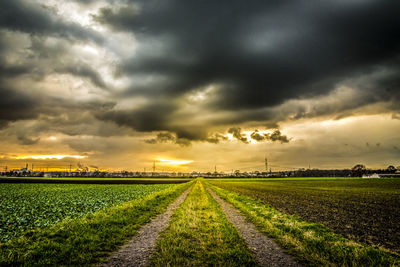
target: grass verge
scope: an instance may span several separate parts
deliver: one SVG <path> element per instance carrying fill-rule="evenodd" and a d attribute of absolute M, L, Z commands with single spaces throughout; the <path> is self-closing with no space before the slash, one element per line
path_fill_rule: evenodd
<path fill-rule="evenodd" d="M 121 245 L 136 233 L 140 226 L 150 221 L 152 217 L 164 211 L 168 205 L 193 183 L 188 183 L 174 186 L 162 191 L 151 194 L 142 199 L 132 201 L 76 219 L 66 220 L 53 226 L 29 231 L 23 236 L 19 238 L 13 239 L 5 243 L 0 244 L 0 266 L 19 265 L 35 266 L 52 265 L 86 265 L 98 262 L 105 261 L 107 256 Z"/>
<path fill-rule="evenodd" d="M 203 183 L 198 180 L 189 194 L 187 198 L 176 211 L 171 220 L 170 224 L 166 230 L 160 234 L 160 238 L 156 245 L 156 249 L 150 264 L 152 266 L 254 266 L 256 263 L 244 240 L 240 236 L 236 229 L 229 221 L 219 205 L 209 194 L 205 189 Z"/>
<path fill-rule="evenodd" d="M 324 225 L 303 221 L 296 217 L 282 213 L 273 208 L 268 206 L 261 202 L 239 194 L 211 185 L 209 186 L 222 198 L 230 203 L 241 211 L 249 220 L 255 224 L 257 228 L 268 236 L 272 238 L 301 262 L 313 266 L 400 266 L 400 260 L 387 253 L 383 249 L 378 249 L 349 240 L 335 233 Z"/>

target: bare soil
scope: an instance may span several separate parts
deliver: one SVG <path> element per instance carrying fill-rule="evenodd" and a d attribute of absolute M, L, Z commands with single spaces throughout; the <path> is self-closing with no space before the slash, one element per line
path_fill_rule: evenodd
<path fill-rule="evenodd" d="M 232 182 L 211 182 L 219 187 L 256 199 L 275 208 L 281 212 L 297 216 L 306 221 L 324 224 L 335 232 L 344 236 L 349 239 L 375 246 L 382 246 L 392 251 L 396 255 L 400 255 L 400 225 L 399 221 L 400 207 L 400 179 L 363 179 L 319 180 L 315 179 L 307 181 L 302 180 L 294 181 Z"/>
<path fill-rule="evenodd" d="M 250 222 L 237 210 L 228 203 L 222 199 L 213 191 L 209 187 L 207 189 L 215 200 L 220 204 L 223 210 L 231 222 L 238 230 L 241 235 L 245 240 L 250 248 L 253 252 L 260 266 L 302 266 L 295 261 L 292 257 L 288 255 L 273 241 L 257 230 L 255 226 Z"/>

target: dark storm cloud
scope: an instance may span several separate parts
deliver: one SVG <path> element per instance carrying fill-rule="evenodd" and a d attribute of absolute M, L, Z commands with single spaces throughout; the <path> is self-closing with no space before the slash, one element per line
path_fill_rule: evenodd
<path fill-rule="evenodd" d="M 82 63 L 79 63 L 81 64 L 62 66 L 53 70 L 56 72 L 61 73 L 65 73 L 80 77 L 88 78 L 94 85 L 100 88 L 107 88 L 107 86 L 104 81 L 101 77 L 99 73 L 92 68 L 86 64 Z"/>
<path fill-rule="evenodd" d="M 98 121 L 93 115 L 93 113 L 100 112 L 104 112 L 111 109 L 115 103 L 97 101 L 93 102 L 68 100 L 56 97 L 52 97 L 41 94 L 37 94 L 33 95 L 20 92 L 14 88 L 9 89 L 0 86 L 0 130 L 0 138 L 6 139 L 13 136 L 16 137 L 16 141 L 23 145 L 33 145 L 41 141 L 40 136 L 45 133 L 45 135 L 59 133 L 71 136 L 88 135 L 104 137 L 114 136 L 133 135 L 131 128 L 123 128 L 119 127 L 114 123 Z M 22 120 L 29 120 L 27 123 Z"/>
<path fill-rule="evenodd" d="M 71 50 L 68 43 L 59 40 L 56 44 L 52 43 L 48 44 L 45 38 L 41 37 L 32 37 L 30 49 L 35 56 L 35 61 L 30 64 L 29 70 L 37 76 L 44 76 L 48 74 L 55 73 L 69 74 L 77 77 L 86 78 L 91 81 L 92 84 L 100 88 L 106 89 L 108 87 L 99 73 L 90 65 L 80 60 L 79 55 L 71 57 Z M 29 61 L 25 64 L 29 67 Z"/>
<path fill-rule="evenodd" d="M 176 137 L 172 134 L 167 132 L 168 133 L 161 133 L 157 134 L 156 138 L 147 140 L 145 142 L 150 144 L 163 143 L 174 142 L 176 141 Z"/>
<path fill-rule="evenodd" d="M 104 8 L 97 20 L 117 30 L 132 31 L 143 43 L 154 41 L 162 44 L 159 51 L 150 52 L 144 47 L 140 48 L 134 58 L 127 60 L 120 70 L 129 75 L 155 74 L 170 77 L 165 87 L 131 88 L 132 93 L 150 95 L 154 93 L 170 96 L 176 96 L 200 86 L 215 83 L 224 84 L 218 92 L 216 101 L 212 103 L 215 108 L 228 110 L 251 109 L 277 105 L 288 99 L 323 94 L 333 89 L 336 84 L 346 79 L 370 72 L 391 62 L 398 64 L 393 58 L 399 55 L 400 1 L 257 1 L 250 4 L 239 1 L 218 2 L 212 1 L 162 1 L 132 1 L 133 4 L 114 9 Z M 399 91 L 397 84 L 393 90 Z"/>
<path fill-rule="evenodd" d="M 129 126 L 139 131 L 156 131 L 162 129 L 168 128 L 169 115 L 176 109 L 175 105 L 171 103 L 159 101 L 153 101 L 155 102 L 146 105 L 137 109 L 131 110 L 115 110 L 98 113 L 96 116 L 100 119 L 105 120 L 113 121 L 122 126 Z"/>
<path fill-rule="evenodd" d="M 55 15 L 56 11 L 46 6 L 31 2 L 20 0 L 5 0 L 1 2 L 0 17 L 0 27 L 13 31 L 17 31 L 46 36 L 50 35 L 85 41 L 93 41 L 98 43 L 102 43 L 104 39 L 101 35 L 89 29 L 84 28 L 76 24 L 63 21 Z"/>
<path fill-rule="evenodd" d="M 36 107 L 36 103 L 35 99 L 26 94 L 17 91 L 10 88 L 7 88 L 0 85 L 0 129 L 5 126 L 10 122 L 19 120 L 24 119 L 31 119 L 37 117 L 37 112 L 35 112 Z"/>
<path fill-rule="evenodd" d="M 182 133 L 178 130 L 178 134 L 173 134 L 169 132 L 162 132 L 157 134 L 155 138 L 153 138 L 145 140 L 145 142 L 149 144 L 170 143 L 174 143 L 183 146 L 189 146 L 191 145 L 191 141 L 195 140 L 198 141 L 202 141 L 214 144 L 218 144 L 221 140 L 228 140 L 228 138 L 222 134 L 218 133 L 214 133 L 210 135 L 205 138 L 202 136 L 198 136 L 192 135 L 192 134 L 186 137 L 182 137 Z"/>
<path fill-rule="evenodd" d="M 146 143 L 150 144 L 169 143 L 177 144 L 183 146 L 189 146 L 191 145 L 191 141 L 185 138 L 179 138 L 175 135 L 171 133 L 167 132 L 163 132 L 157 134 L 156 138 L 145 140 Z"/>
<path fill-rule="evenodd" d="M 258 141 L 262 141 L 265 140 L 265 136 L 264 135 L 259 133 L 258 130 L 255 130 L 253 133 L 252 132 L 250 137 L 254 140 Z"/>
<path fill-rule="evenodd" d="M 265 135 L 267 140 L 276 141 L 280 141 L 282 143 L 287 143 L 289 142 L 289 138 L 285 135 L 282 135 L 280 131 L 279 130 L 275 130 L 273 133 Z"/>
<path fill-rule="evenodd" d="M 133 131 L 129 128 L 125 127 L 119 127 L 114 123 L 98 121 L 92 114 L 98 112 L 103 112 L 110 109 L 113 105 L 112 103 L 103 103 L 103 105 L 99 105 L 99 103 L 95 102 L 93 103 L 66 103 L 64 107 L 60 107 L 60 109 L 53 112 L 51 112 L 50 107 L 43 108 L 43 112 L 47 115 L 42 114 L 39 121 L 35 124 L 35 127 L 31 131 L 36 133 L 49 131 L 58 132 L 71 136 L 87 135 L 105 137 L 130 135 L 134 135 Z M 28 132 L 28 129 L 24 130 Z"/>
<path fill-rule="evenodd" d="M 167 133 L 172 136 L 167 142 L 188 145 L 192 140 L 218 143 L 226 137 L 210 128 L 225 129 L 244 144 L 250 141 L 235 124 L 244 128 L 247 123 L 261 123 L 268 127 L 278 128 L 280 121 L 330 115 L 349 116 L 354 110 L 383 101 L 385 109 L 393 112 L 395 119 L 400 113 L 400 39 L 397 32 L 400 27 L 400 2 L 396 0 L 347 1 L 343 0 L 312 1 L 253 1 L 249 3 L 241 1 L 180 1 L 174 0 L 112 1 L 93 16 L 94 21 L 106 26 L 110 31 L 98 31 L 62 19 L 53 8 L 41 5 L 34 1 L 6 0 L 2 2 L 0 16 L 0 127 L 11 121 L 41 117 L 39 132 L 52 127 L 57 131 L 70 135 L 84 133 L 109 136 L 119 131 L 131 134 L 126 128 L 142 132 Z M 82 102 L 74 104 L 67 94 L 60 93 L 59 100 L 30 92 L 31 86 L 49 76 L 56 73 L 67 74 L 90 81 L 95 87 L 109 90 L 98 94 L 91 104 Z M 117 64 L 114 78 L 123 78 L 122 87 L 113 91 L 93 63 L 75 53 L 71 45 L 88 43 L 98 46 L 116 56 L 109 65 Z M 277 130 L 267 135 L 254 131 L 249 138 L 258 141 L 289 142 L 289 138 Z M 10 51 L 19 41 L 1 42 L 6 33 L 25 35 L 30 45 Z M 133 35 L 134 43 L 120 43 L 115 32 Z M 23 88 L 17 86 L 20 77 L 29 77 L 32 83 Z M 21 142 L 33 142 L 38 139 L 33 134 L 20 137 Z M 351 95 L 336 90 L 342 86 L 353 88 L 356 93 Z M 96 0 L 74 1 L 90 9 Z M 164 143 L 162 137 L 157 136 L 149 143 Z M 118 130 L 103 129 L 110 124 Z M 135 103 L 128 108 L 124 101 Z M 197 92 L 201 97 L 192 97 Z"/>
<path fill-rule="evenodd" d="M 250 137 L 254 140 L 261 142 L 265 140 L 266 141 L 270 141 L 274 142 L 278 141 L 282 143 L 287 143 L 289 142 L 289 138 L 285 135 L 281 135 L 283 134 L 279 130 L 275 129 L 272 133 L 263 134 L 256 130 L 252 133 L 251 133 Z"/>
<path fill-rule="evenodd" d="M 30 71 L 30 67 L 28 66 L 7 66 L 2 62 L 1 62 L 1 58 L 0 61 L 1 64 L 0 67 L 0 77 L 6 77 L 10 78 L 11 77 L 15 77 L 29 72 Z M 1 50 L 0 52 L 1 54 Z"/>
<path fill-rule="evenodd" d="M 243 133 L 242 135 L 241 128 L 239 127 L 233 127 L 229 129 L 228 128 L 228 133 L 232 134 L 233 137 L 242 142 L 248 144 L 246 143 L 250 143 L 249 142 L 247 138 Z"/>
<path fill-rule="evenodd" d="M 18 141 L 22 144 L 25 145 L 32 145 L 38 143 L 40 140 L 40 138 L 35 138 L 37 139 L 26 137 L 28 136 L 23 135 L 21 136 L 17 136 Z"/>
<path fill-rule="evenodd" d="M 68 108 L 74 109 L 73 101 L 63 99 L 63 95 L 56 97 L 47 97 L 43 89 L 35 94 L 36 83 L 42 80 L 47 76 L 55 73 L 68 74 L 73 76 L 87 79 L 95 86 L 105 89 L 107 86 L 98 72 L 91 66 L 81 61 L 70 49 L 71 39 L 85 42 L 89 40 L 96 41 L 100 40 L 94 32 L 71 23 L 67 23 L 56 17 L 49 8 L 22 1 L 3 1 L 0 11 L 0 127 L 7 126 L 8 122 L 26 119 L 34 119 L 45 112 L 53 113 L 59 111 L 68 113 Z M 54 39 L 47 43 L 48 36 L 55 36 L 59 39 Z M 18 84 L 21 77 L 27 80 L 23 85 Z M 101 106 L 104 102 L 95 104 Z M 85 104 L 78 108 L 85 108 Z M 20 138 L 22 142 L 29 143 Z M 23 33 L 29 34 L 24 37 Z"/>
<path fill-rule="evenodd" d="M 151 114 L 151 127 L 145 127 L 122 116 L 107 117 L 118 122 L 129 121 L 128 125 L 138 130 L 172 131 L 189 140 L 205 140 L 208 136 L 207 127 L 259 121 L 270 127 L 277 127 L 279 120 L 310 118 L 318 116 L 333 115 L 338 118 L 351 115 L 353 110 L 378 102 L 386 102 L 385 108 L 394 111 L 399 109 L 400 43 L 398 32 L 400 25 L 400 1 L 254 1 L 250 4 L 242 1 L 172 1 L 134 1 L 111 8 L 103 8 L 95 20 L 115 30 L 133 33 L 139 44 L 133 58 L 127 58 L 119 67 L 118 73 L 148 81 L 140 84 L 133 82 L 121 96 L 141 96 L 150 99 L 163 97 L 167 99 L 178 98 L 206 86 L 217 85 L 216 89 L 205 102 L 203 108 L 211 111 L 220 112 L 229 111 L 230 115 L 208 120 L 208 124 L 193 136 L 184 133 L 188 129 L 193 129 L 193 125 L 174 128 L 177 119 L 173 116 L 179 107 Z M 267 136 L 256 133 L 250 138 L 259 141 L 264 140 L 290 142 L 287 137 L 277 131 Z M 312 104 L 304 103 L 278 108 L 286 101 L 294 99 L 317 99 Z M 358 93 L 350 96 L 332 93 L 340 86 L 350 86 Z M 249 142 L 238 128 L 231 128 L 229 132 L 244 143 Z M 330 94 L 338 101 L 318 101 L 318 97 L 323 97 Z M 148 107 L 136 109 L 132 116 L 142 113 L 148 115 Z"/>
<path fill-rule="evenodd" d="M 97 100 L 94 104 L 89 101 L 76 101 L 69 99 L 62 93 L 56 96 L 48 96 L 38 83 L 49 75 L 58 73 L 65 74 L 89 80 L 94 86 L 105 89 L 107 86 L 101 76 L 94 67 L 84 62 L 71 50 L 71 46 L 77 39 L 81 42 L 94 41 L 99 41 L 94 32 L 71 23 L 66 23 L 53 14 L 53 10 L 35 4 L 21 1 L 3 1 L 0 13 L 0 129 L 15 121 L 31 119 L 41 120 L 27 126 L 17 125 L 24 128 L 23 132 L 14 133 L 18 142 L 25 145 L 31 145 L 41 141 L 36 136 L 42 132 L 51 131 L 57 131 L 67 134 L 73 135 L 89 133 L 102 136 L 107 135 L 116 135 L 115 130 L 98 128 L 105 125 L 104 122 L 95 123 L 95 117 L 86 113 L 102 111 L 106 105 L 110 105 L 110 101 Z M 74 119 L 67 122 L 65 118 L 71 117 L 74 113 Z M 82 123 L 83 114 L 87 115 Z M 56 37 L 49 41 L 49 36 Z M 46 119 L 52 116 L 52 120 Z"/>
<path fill-rule="evenodd" d="M 111 121 L 116 123 L 121 126 L 127 126 L 139 131 L 145 132 L 160 131 L 160 130 L 172 132 L 176 134 L 176 140 L 181 142 L 183 144 L 187 144 L 182 140 L 201 141 L 208 141 L 216 144 L 218 137 L 215 135 L 210 137 L 206 127 L 199 125 L 194 125 L 189 122 L 182 124 L 176 124 L 177 120 L 174 113 L 178 111 L 179 105 L 172 99 L 153 99 L 150 103 L 131 110 L 107 110 L 95 113 L 97 118 L 101 120 Z"/>
<path fill-rule="evenodd" d="M 206 139 L 207 142 L 217 144 L 221 141 L 225 141 L 229 138 L 224 135 L 219 133 L 215 133 L 211 135 Z"/>

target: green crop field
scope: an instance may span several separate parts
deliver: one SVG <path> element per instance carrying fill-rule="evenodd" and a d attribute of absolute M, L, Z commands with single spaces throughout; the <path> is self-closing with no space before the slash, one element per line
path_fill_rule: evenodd
<path fill-rule="evenodd" d="M 63 209 L 66 204 L 72 196 L 79 197 L 76 192 L 80 192 L 84 199 L 86 194 L 91 194 L 91 199 L 87 197 L 86 201 L 95 203 L 104 199 L 112 199 L 113 192 L 118 195 L 130 194 L 130 200 L 119 198 L 120 204 L 99 210 L 93 213 L 89 213 L 81 217 L 66 218 L 60 222 L 44 227 L 28 230 L 21 236 L 0 244 L 0 266 L 21 265 L 27 266 L 62 265 L 74 266 L 79 265 L 89 265 L 106 260 L 109 255 L 133 236 L 142 225 L 150 221 L 152 217 L 164 211 L 173 200 L 189 187 L 191 183 L 175 185 L 169 185 L 99 186 L 77 185 L 69 186 L 39 185 L 49 189 L 50 195 L 53 195 L 53 199 L 60 199 L 57 204 L 53 206 L 54 210 Z M 30 195 L 28 192 L 31 188 L 31 196 L 35 191 L 35 185 L 26 184 L 26 191 L 19 190 L 21 194 L 17 197 L 23 198 Z M 65 192 L 63 200 L 57 196 L 59 192 Z M 25 205 L 25 212 L 30 210 L 28 201 Z M 65 187 L 71 190 L 65 191 Z"/>
<path fill-rule="evenodd" d="M 109 181 L 115 180 L 136 181 L 142 181 L 140 180 L 149 181 L 159 181 L 161 182 L 165 180 L 178 181 L 186 181 L 191 179 L 193 178 L 186 178 L 164 177 L 147 178 L 137 177 L 123 178 L 117 177 L 118 178 L 107 177 L 100 177 L 102 178 L 96 177 L 16 177 L 4 176 L 0 176 L 0 178 L 15 179 L 15 180 L 34 179 L 48 179 L 72 181 L 80 180 L 85 181 L 96 181 L 100 180 Z"/>
<path fill-rule="evenodd" d="M 0 184 L 0 242 L 4 242 L 10 239 L 21 235 L 27 230 L 39 227 L 45 227 L 59 222 L 68 217 L 73 218 L 79 217 L 125 202 L 141 198 L 151 193 L 166 189 L 171 186 L 167 184 L 147 185 L 71 185 L 65 184 L 61 185 L 47 184 Z"/>
<path fill-rule="evenodd" d="M 396 254 L 400 255 L 400 179 L 366 179 L 344 178 L 335 179 L 331 178 L 292 178 L 290 179 L 270 179 L 210 180 L 210 184 L 253 198 L 273 207 L 284 213 L 295 215 L 306 221 L 320 223 L 327 226 L 335 232 L 341 234 L 350 239 L 376 246 L 382 246 Z"/>

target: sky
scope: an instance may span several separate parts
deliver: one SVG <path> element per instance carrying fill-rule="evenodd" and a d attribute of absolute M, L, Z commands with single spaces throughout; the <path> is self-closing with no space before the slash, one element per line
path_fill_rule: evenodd
<path fill-rule="evenodd" d="M 350 168 L 359 162 L 372 169 L 400 165 L 400 1 L 396 0 L 291 0 L 249 1 L 223 0 L 219 1 L 133 0 L 3 0 L 0 11 L 0 169 L 25 167 L 26 162 L 38 169 L 85 166 L 111 170 L 151 170 L 154 161 L 159 171 L 246 171 L 265 171 L 264 158 L 268 158 L 272 170 L 290 170 L 300 168 Z"/>

